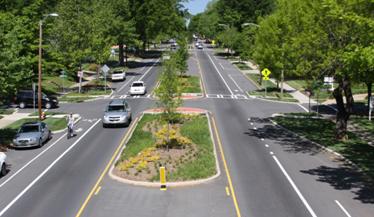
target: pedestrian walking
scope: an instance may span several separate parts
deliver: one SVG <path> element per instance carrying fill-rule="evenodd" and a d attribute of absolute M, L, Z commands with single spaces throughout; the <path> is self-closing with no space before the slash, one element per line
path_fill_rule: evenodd
<path fill-rule="evenodd" d="M 67 124 L 68 130 L 67 134 L 67 138 L 69 139 L 74 136 L 74 120 L 73 115 L 71 112 L 68 117 Z"/>

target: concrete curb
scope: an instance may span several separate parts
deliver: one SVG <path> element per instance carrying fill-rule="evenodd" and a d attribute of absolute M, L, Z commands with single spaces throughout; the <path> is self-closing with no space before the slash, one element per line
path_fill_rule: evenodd
<path fill-rule="evenodd" d="M 344 156 L 337 152 L 327 147 L 315 142 L 310 140 L 305 137 L 298 134 L 280 125 L 276 122 L 275 121 L 270 119 L 271 122 L 276 126 L 300 138 L 304 141 L 308 142 L 332 154 L 333 154 L 338 157 L 343 161 L 347 163 L 351 166 L 355 168 L 356 170 L 360 172 L 365 173 L 358 165 L 346 158 Z"/>
<path fill-rule="evenodd" d="M 273 100 L 264 98 L 251 95 L 248 93 L 247 94 L 248 96 L 254 99 L 258 99 L 259 100 L 271 102 L 278 103 L 288 104 L 292 104 L 296 105 L 301 103 L 297 102 L 288 102 Z"/>
<path fill-rule="evenodd" d="M 165 184 L 169 187 L 182 187 L 193 186 L 207 183 L 215 179 L 221 175 L 221 172 L 216 147 L 217 145 L 214 139 L 211 124 L 211 119 L 209 111 L 204 110 L 204 112 L 199 114 L 205 114 L 208 120 L 208 124 L 211 138 L 213 145 L 213 150 L 215 158 L 216 164 L 216 174 L 208 178 L 195 180 L 178 182 L 168 182 Z M 154 182 L 136 181 L 123 178 L 118 176 L 113 173 L 115 166 L 114 166 L 120 158 L 120 154 L 116 158 L 115 163 L 111 167 L 109 173 L 110 178 L 122 183 L 127 184 L 138 186 L 158 188 L 162 185 L 158 182 Z M 161 112 L 146 110 L 142 114 L 137 120 L 133 129 L 126 141 L 124 146 L 121 150 L 120 153 L 122 153 L 128 142 L 131 138 L 133 133 L 135 130 L 139 122 L 145 114 L 160 114 Z"/>

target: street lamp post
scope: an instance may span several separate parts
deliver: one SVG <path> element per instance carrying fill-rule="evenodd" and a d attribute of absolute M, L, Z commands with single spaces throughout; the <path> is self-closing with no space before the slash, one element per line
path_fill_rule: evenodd
<path fill-rule="evenodd" d="M 42 83 L 41 85 L 42 77 L 42 28 L 43 22 L 46 18 L 50 16 L 56 17 L 59 15 L 56 13 L 50 13 L 52 14 L 44 15 L 43 19 L 39 21 L 39 49 L 38 68 L 38 106 L 39 120 L 42 120 L 42 113 L 41 109 L 42 105 Z"/>

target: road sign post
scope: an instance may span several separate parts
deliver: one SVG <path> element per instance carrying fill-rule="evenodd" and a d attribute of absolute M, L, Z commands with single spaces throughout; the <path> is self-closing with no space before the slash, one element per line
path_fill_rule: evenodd
<path fill-rule="evenodd" d="M 78 71 L 77 75 L 79 78 L 79 87 L 78 92 L 81 93 L 81 86 L 83 74 L 83 71 Z"/>
<path fill-rule="evenodd" d="M 265 99 L 267 96 L 267 82 L 269 79 L 269 75 L 270 77 L 271 71 L 268 69 L 266 68 L 262 70 L 261 73 L 263 77 L 265 89 Z"/>
<path fill-rule="evenodd" d="M 105 89 L 105 93 L 106 93 L 107 87 L 107 73 L 108 73 L 110 69 L 106 64 L 100 69 L 102 69 L 105 82 L 104 89 Z"/>

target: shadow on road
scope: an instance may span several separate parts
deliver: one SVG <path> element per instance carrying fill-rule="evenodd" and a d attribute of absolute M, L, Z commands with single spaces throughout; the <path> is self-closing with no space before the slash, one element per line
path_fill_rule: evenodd
<path fill-rule="evenodd" d="M 338 190 L 349 190 L 357 196 L 352 199 L 358 200 L 364 203 L 374 203 L 374 185 L 369 177 L 368 177 L 340 159 L 334 159 L 338 164 L 338 168 L 329 167 L 322 165 L 313 169 L 300 171 L 300 172 L 314 176 L 317 181 L 324 182 L 329 184 Z M 294 134 L 283 129 L 273 125 L 268 118 L 251 118 L 251 120 L 257 128 L 255 131 L 251 125 L 245 134 L 252 137 L 263 138 L 275 141 L 275 144 L 282 146 L 285 151 L 293 153 L 300 153 L 314 155 L 325 151 L 307 140 L 302 139 Z"/>

